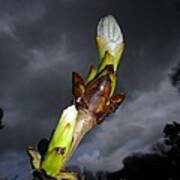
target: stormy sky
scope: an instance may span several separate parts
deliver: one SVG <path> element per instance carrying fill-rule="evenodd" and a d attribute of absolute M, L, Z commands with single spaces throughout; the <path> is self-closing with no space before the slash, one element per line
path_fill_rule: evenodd
<path fill-rule="evenodd" d="M 175 88 L 171 86 L 168 74 L 173 66 L 180 60 L 180 1 L 156 0 L 138 0 L 134 1 L 130 0 L 62 0 L 0 0 L 0 105 L 4 110 L 4 120 L 6 127 L 0 131 L 0 178 L 11 178 L 18 174 L 18 179 L 29 180 L 30 168 L 25 149 L 29 144 L 34 145 L 43 137 L 48 137 L 55 126 L 62 110 L 71 103 L 71 71 L 78 71 L 85 77 L 90 65 L 96 64 L 98 60 L 97 50 L 95 40 L 97 23 L 101 17 L 112 13 L 117 19 L 123 32 L 126 46 L 118 74 L 119 82 L 118 89 L 127 93 L 127 99 L 114 115 L 109 117 L 103 124 L 98 127 L 85 138 L 71 160 L 70 164 L 82 165 L 93 170 L 105 170 L 114 171 L 121 168 L 121 159 L 135 151 L 149 151 L 149 146 L 158 141 L 162 134 L 162 129 L 167 122 L 180 121 L 180 95 Z"/>

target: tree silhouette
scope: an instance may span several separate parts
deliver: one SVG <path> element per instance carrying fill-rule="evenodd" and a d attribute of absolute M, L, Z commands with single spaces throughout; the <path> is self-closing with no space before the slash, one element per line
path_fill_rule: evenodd
<path fill-rule="evenodd" d="M 180 124 L 176 122 L 171 123 L 173 124 L 167 124 L 164 129 L 163 131 L 164 135 L 164 139 L 162 145 L 161 143 L 157 143 L 155 148 L 152 148 L 156 151 L 147 154 L 137 153 L 125 158 L 123 161 L 123 165 L 124 165 L 123 169 L 117 172 L 113 173 L 109 175 L 111 177 L 116 176 L 114 175 L 119 176 L 118 178 L 129 180 L 145 180 L 160 179 L 167 180 L 171 179 L 172 180 L 176 180 L 180 179 L 180 171 L 179 173 L 180 165 Z"/>
<path fill-rule="evenodd" d="M 3 129 L 4 127 L 3 123 L 2 125 L 2 121 L 4 114 L 4 112 L 2 108 L 0 108 L 0 129 Z"/>
<path fill-rule="evenodd" d="M 176 67 L 173 68 L 171 73 L 170 74 L 171 82 L 173 86 L 177 87 L 180 92 L 180 62 L 179 62 Z"/>

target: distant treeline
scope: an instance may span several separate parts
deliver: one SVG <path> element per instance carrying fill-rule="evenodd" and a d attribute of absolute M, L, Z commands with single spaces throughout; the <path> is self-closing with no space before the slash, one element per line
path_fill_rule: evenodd
<path fill-rule="evenodd" d="M 82 179 L 85 180 L 180 180 L 180 124 L 176 122 L 171 123 L 173 124 L 167 124 L 164 129 L 163 134 L 163 141 L 160 143 L 158 143 L 152 147 L 152 153 L 145 154 L 141 153 L 132 154 L 131 156 L 127 157 L 123 160 L 123 168 L 120 170 L 113 173 L 103 172 L 101 172 L 93 173 L 87 170 L 83 170 L 85 171 L 82 173 Z"/>

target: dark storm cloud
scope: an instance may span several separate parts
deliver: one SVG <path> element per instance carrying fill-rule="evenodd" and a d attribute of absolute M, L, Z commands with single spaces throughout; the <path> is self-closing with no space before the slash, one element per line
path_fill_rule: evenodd
<path fill-rule="evenodd" d="M 110 120 L 108 126 L 105 122 L 102 129 L 99 128 L 90 138 L 86 138 L 84 142 L 92 142 L 92 136 L 107 136 L 107 142 L 103 141 L 98 147 L 97 151 L 93 151 L 90 144 L 84 144 L 84 151 L 89 153 L 90 148 L 95 155 L 91 156 L 95 158 L 99 156 L 99 151 L 106 156 L 108 156 L 107 160 L 103 157 L 98 163 L 110 162 L 110 159 L 117 158 L 125 152 L 127 147 L 124 146 L 125 150 L 120 150 L 119 147 L 124 145 L 126 141 L 130 141 L 130 146 L 135 150 L 140 147 L 144 147 L 149 142 L 153 142 L 158 136 L 158 131 L 162 124 L 160 123 L 164 116 L 162 116 L 158 122 L 156 133 L 152 135 L 150 129 L 147 138 L 139 140 L 133 139 L 134 133 L 139 137 L 145 132 L 144 128 L 146 109 L 142 108 L 138 115 L 133 108 L 128 102 L 134 103 L 138 107 L 142 107 L 149 102 L 149 98 L 140 99 L 145 96 L 149 96 L 157 103 L 163 99 L 164 92 L 174 106 L 176 106 L 175 99 L 171 99 L 168 93 L 162 91 L 162 86 L 169 89 L 168 85 L 161 86 L 161 83 L 169 84 L 164 80 L 167 75 L 167 72 L 179 57 L 179 41 L 180 37 L 179 32 L 180 28 L 179 21 L 180 14 L 175 9 L 174 2 L 164 1 L 138 1 L 134 2 L 130 1 L 97 1 L 93 0 L 89 1 L 60 0 L 48 1 L 20 1 L 22 0 L 10 1 L 0 1 L 0 81 L 1 85 L 0 92 L 0 104 L 5 110 L 5 115 L 4 120 L 8 127 L 2 131 L 0 137 L 1 145 L 1 152 L 7 153 L 11 151 L 23 151 L 28 144 L 35 144 L 43 136 L 49 136 L 51 131 L 56 123 L 62 109 L 70 103 L 71 99 L 71 71 L 79 71 L 85 76 L 88 66 L 97 63 L 97 52 L 95 44 L 95 34 L 97 22 L 99 18 L 107 14 L 113 14 L 119 21 L 123 30 L 126 44 L 126 48 L 121 65 L 119 74 L 120 80 L 119 86 L 129 94 L 125 105 L 125 112 L 118 111 L 118 120 L 116 120 L 117 116 Z M 162 108 L 155 110 L 153 102 L 150 106 L 150 112 L 148 118 L 154 118 L 158 113 L 162 113 Z M 112 137 L 120 140 L 106 147 L 104 143 L 112 142 L 111 137 L 108 136 L 111 131 L 116 133 Z M 153 90 L 162 93 L 159 97 L 154 99 L 155 93 L 151 94 Z M 117 123 L 122 113 L 124 117 L 124 121 Z M 117 168 L 119 164 L 115 160 L 112 167 Z M 134 118 L 137 123 L 137 127 L 131 124 Z M 157 125 L 149 123 L 149 129 Z M 86 161 L 87 158 L 80 158 L 82 162 Z M 133 96 L 134 102 L 128 100 Z M 122 134 L 129 133 L 126 138 Z M 94 147 L 95 142 L 91 145 Z M 78 151 L 83 153 L 81 149 Z M 81 153 L 77 152 L 77 156 Z"/>

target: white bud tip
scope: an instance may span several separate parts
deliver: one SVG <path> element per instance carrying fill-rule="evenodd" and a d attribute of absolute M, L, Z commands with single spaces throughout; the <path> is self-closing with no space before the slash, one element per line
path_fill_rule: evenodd
<path fill-rule="evenodd" d="M 119 25 L 116 20 L 112 15 L 107 15 L 109 16 L 106 16 L 100 20 L 97 28 L 97 36 L 100 36 L 104 38 L 108 44 L 108 45 L 111 49 L 118 44 L 123 42 L 123 36 Z"/>
<path fill-rule="evenodd" d="M 64 119 L 69 123 L 70 123 L 76 119 L 78 112 L 75 106 L 76 105 L 71 105 L 73 106 L 70 106 L 66 109 L 64 111 L 65 118 Z"/>

